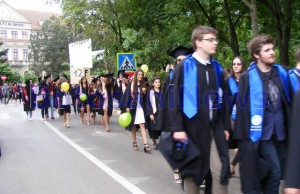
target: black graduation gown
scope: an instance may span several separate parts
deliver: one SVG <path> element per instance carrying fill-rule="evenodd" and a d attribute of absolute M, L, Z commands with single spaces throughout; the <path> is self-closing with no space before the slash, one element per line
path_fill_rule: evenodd
<path fill-rule="evenodd" d="M 290 131 L 288 145 L 287 160 L 286 164 L 285 183 L 285 187 L 288 188 L 296 188 L 300 189 L 300 151 L 299 153 L 300 145 L 300 132 L 299 128 L 300 122 L 299 118 L 300 112 L 300 92 L 297 92 L 293 100 L 293 105 L 292 118 Z"/>
<path fill-rule="evenodd" d="M 259 141 L 253 143 L 250 139 L 249 132 L 251 121 L 250 113 L 249 84 L 249 70 L 240 76 L 238 98 L 236 102 L 237 106 L 237 112 L 235 124 L 234 135 L 234 139 L 238 139 L 239 155 L 240 169 L 241 189 L 243 193 L 260 193 L 261 189 L 260 185 L 261 183 L 261 179 L 265 177 L 268 170 L 268 166 L 264 161 L 259 155 L 257 151 L 259 145 Z M 276 77 L 272 79 L 274 83 L 278 87 L 282 103 L 285 118 L 284 118 L 286 129 L 289 129 L 290 106 L 284 92 L 280 79 L 277 68 L 273 68 L 272 76 Z M 261 78 L 263 75 L 258 68 L 258 73 Z M 267 86 L 263 84 L 264 92 Z"/>
<path fill-rule="evenodd" d="M 31 111 L 35 110 L 36 104 L 36 96 L 30 84 L 26 84 L 25 88 L 24 86 L 23 89 L 24 90 L 25 90 L 28 97 L 28 101 L 27 99 L 26 101 L 25 94 L 23 91 L 22 99 L 24 103 L 24 111 Z"/>
<path fill-rule="evenodd" d="M 147 95 L 147 99 L 146 116 L 149 123 L 148 126 L 148 131 L 151 139 L 157 139 L 160 137 L 161 131 L 157 126 L 159 110 L 158 108 L 159 106 L 159 101 L 161 94 L 161 92 L 158 92 L 154 91 L 155 100 L 156 106 L 156 110 L 157 110 L 154 114 L 153 112 L 153 108 L 150 99 L 150 91 L 148 91 Z M 150 115 L 152 115 L 154 116 L 154 120 L 153 122 L 150 118 Z"/>
<path fill-rule="evenodd" d="M 231 119 L 231 117 L 232 112 L 236 101 L 236 94 L 232 94 L 231 90 L 230 89 L 229 78 L 225 79 L 225 86 L 224 97 L 226 100 L 228 107 L 227 106 L 229 113 Z M 229 149 L 236 149 L 237 147 L 237 142 L 234 138 L 233 140 L 233 127 L 232 122 L 234 121 L 231 121 L 231 129 L 229 130 L 230 136 L 230 137 L 228 141 L 228 145 Z"/>
<path fill-rule="evenodd" d="M 164 105 L 169 103 L 172 104 L 174 103 L 169 101 L 172 101 L 172 99 L 169 99 L 169 96 L 172 96 L 174 89 L 174 85 L 170 85 L 170 74 L 165 80 L 163 85 L 162 87 L 162 91 L 160 97 L 158 101 L 159 102 L 158 109 L 158 119 L 157 128 L 161 129 L 163 131 L 169 131 L 168 124 L 169 123 L 167 115 L 168 115 L 168 109 L 169 105 Z M 168 107 L 165 107 L 166 106 Z"/>
<path fill-rule="evenodd" d="M 120 102 L 123 94 L 122 89 L 122 80 L 118 79 L 116 79 L 114 83 L 113 90 L 114 97 L 113 95 L 113 97 L 118 100 L 119 104 Z"/>
<path fill-rule="evenodd" d="M 211 138 L 213 134 L 217 147 L 219 156 L 222 163 L 220 180 L 221 184 L 228 184 L 228 179 L 230 177 L 228 147 L 223 130 L 230 128 L 229 114 L 227 110 L 226 105 L 222 103 L 222 109 L 213 109 L 213 117 L 211 122 L 209 117 L 208 98 L 207 94 L 210 92 L 217 92 L 217 81 L 213 65 L 203 65 L 194 59 L 198 68 L 198 79 L 197 81 L 199 101 L 199 106 L 197 114 L 190 119 L 183 114 L 182 103 L 183 73 L 183 62 L 177 65 L 172 79 L 170 82 L 172 88 L 174 85 L 174 94 L 168 94 L 174 97 L 173 99 L 165 96 L 164 113 L 169 122 L 165 124 L 163 130 L 175 132 L 185 131 L 190 139 L 194 142 L 201 154 L 200 156 L 179 170 L 180 170 L 182 177 L 192 177 L 196 185 L 201 185 L 210 169 L 210 152 Z M 206 74 L 206 69 L 209 74 L 209 86 L 207 85 Z M 174 107 L 168 107 L 170 99 L 174 101 Z M 221 86 L 224 90 L 224 81 L 223 76 L 219 79 L 222 80 Z M 216 97 L 213 103 L 216 104 Z M 165 92 L 170 92 L 167 88 Z M 225 102 L 224 98 L 223 102 Z"/>
<path fill-rule="evenodd" d="M 134 98 L 132 98 L 131 92 L 131 88 L 132 80 L 127 86 L 125 93 L 123 94 L 122 107 L 124 109 L 129 108 L 130 110 L 131 115 L 132 119 L 130 125 L 128 126 L 130 130 L 133 127 L 135 119 L 138 96 L 136 94 Z M 140 103 L 143 108 L 144 114 L 145 116 L 146 112 L 146 95 L 144 94 L 143 93 L 140 97 Z M 147 123 L 145 123 L 146 128 L 148 128 Z M 137 129 L 139 126 L 140 125 L 137 125 Z M 146 117 L 145 120 L 146 122 Z"/>

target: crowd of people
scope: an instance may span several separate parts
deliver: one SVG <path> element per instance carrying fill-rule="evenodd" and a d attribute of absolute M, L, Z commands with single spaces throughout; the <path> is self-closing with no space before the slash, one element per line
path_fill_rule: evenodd
<path fill-rule="evenodd" d="M 1 86 L 0 87 L 0 103 L 7 105 L 10 101 L 12 101 L 16 104 L 21 104 L 23 93 L 22 88 L 21 90 L 22 84 L 23 83 L 17 83 L 9 84 L 5 83 Z"/>
<path fill-rule="evenodd" d="M 111 132 L 110 119 L 114 110 L 113 101 L 117 100 L 121 113 L 129 112 L 132 118 L 130 124 L 124 128 L 132 132 L 132 148 L 135 152 L 139 150 L 136 136 L 138 128 L 141 132 L 144 153 L 151 153 L 152 149 L 163 149 L 158 145 L 162 132 L 168 132 L 172 134 L 174 142 L 185 144 L 192 141 L 200 155 L 174 170 L 175 183 L 183 184 L 185 194 L 198 194 L 200 185 L 205 182 L 205 193 L 224 194 L 228 193 L 229 179 L 237 173 L 235 167 L 238 162 L 241 185 L 241 192 L 247 194 L 271 194 L 280 193 L 279 188 L 281 180 L 285 180 L 285 194 L 295 194 L 300 193 L 300 173 L 299 166 L 300 158 L 298 138 L 299 137 L 297 115 L 299 111 L 300 55 L 300 47 L 295 53 L 297 64 L 296 68 L 287 71 L 284 67 L 276 63 L 275 46 L 275 40 L 269 35 L 263 34 L 255 37 L 249 42 L 247 47 L 251 56 L 251 63 L 248 67 L 243 57 L 238 56 L 234 57 L 229 71 L 224 70 L 221 64 L 213 58 L 217 51 L 217 30 L 207 26 L 197 26 L 192 33 L 193 50 L 181 46 L 168 53 L 175 59 L 174 64 L 168 68 L 168 77 L 164 80 L 156 76 L 149 81 L 142 70 L 136 70 L 131 78 L 124 70 L 118 71 L 118 75 L 114 79 L 114 73 L 103 74 L 88 80 L 83 76 L 78 84 L 70 84 L 67 76 L 63 75 L 53 79 L 51 75 L 40 77 L 38 83 L 33 84 L 31 80 L 26 80 L 25 86 L 14 84 L 10 90 L 6 84 L 1 89 L 5 104 L 11 98 L 23 102 L 28 119 L 32 120 L 32 112 L 37 108 L 41 110 L 41 116 L 42 120 L 55 119 L 54 109 L 58 110 L 59 115 L 63 116 L 63 126 L 69 129 L 71 108 L 73 106 L 74 113 L 80 115 L 80 123 L 89 125 L 97 123 L 96 118 L 99 114 L 99 123 L 105 126 L 105 132 Z M 234 157 L 229 157 L 229 149 L 235 149 Z M 153 145 L 149 147 L 148 134 Z"/>
<path fill-rule="evenodd" d="M 297 139 L 299 135 L 297 113 L 299 104 L 298 99 L 300 75 L 300 48 L 296 49 L 295 56 L 297 63 L 297 67 L 288 71 L 281 65 L 276 63 L 275 44 L 274 38 L 266 34 L 257 35 L 248 43 L 247 47 L 251 55 L 251 62 L 249 66 L 246 65 L 243 58 L 239 56 L 233 58 L 230 70 L 223 70 L 222 65 L 212 57 L 216 54 L 218 42 L 217 37 L 218 32 L 214 28 L 206 26 L 197 26 L 192 33 L 193 53 L 187 56 L 183 55 L 177 58 L 178 62 L 175 68 L 170 74 L 163 89 L 163 100 L 164 107 L 160 110 L 159 128 L 172 133 L 175 142 L 192 142 L 191 146 L 196 146 L 200 154 L 178 169 L 174 169 L 174 173 L 179 173 L 183 179 L 184 191 L 188 194 L 199 194 L 199 186 L 205 181 L 206 183 L 205 193 L 228 193 L 229 178 L 235 175 L 235 166 L 239 161 L 239 170 L 241 186 L 241 192 L 247 194 L 275 194 L 283 192 L 279 190 L 282 179 L 285 187 L 284 194 L 300 193 L 300 171 L 299 167 L 300 155 L 297 150 L 300 146 Z M 235 149 L 235 153 L 230 161 L 228 149 Z M 173 162 L 168 159 L 169 164 Z"/>

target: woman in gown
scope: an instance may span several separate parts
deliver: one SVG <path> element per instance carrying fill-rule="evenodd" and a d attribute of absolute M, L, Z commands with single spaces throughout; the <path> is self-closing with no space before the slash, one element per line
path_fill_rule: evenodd
<path fill-rule="evenodd" d="M 145 111 L 145 107 L 146 101 L 145 96 L 147 91 L 146 84 L 144 80 L 144 72 L 141 70 L 139 70 L 135 72 L 133 80 L 129 83 L 127 87 L 124 96 L 125 94 L 125 101 L 126 111 L 131 113 L 132 119 L 132 120 L 129 126 L 130 126 L 132 134 L 133 143 L 133 147 L 134 151 L 138 151 L 138 146 L 136 140 L 136 127 L 139 126 L 141 130 L 141 134 L 143 139 L 144 145 L 143 149 L 146 154 L 152 150 L 148 147 L 146 129 L 145 123 L 146 125 Z"/>

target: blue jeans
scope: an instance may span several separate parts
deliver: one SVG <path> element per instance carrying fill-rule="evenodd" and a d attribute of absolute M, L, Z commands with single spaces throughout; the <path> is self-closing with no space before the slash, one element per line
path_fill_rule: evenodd
<path fill-rule="evenodd" d="M 280 181 L 282 177 L 282 172 L 284 172 L 283 168 L 286 156 L 286 142 L 284 141 L 278 141 L 275 135 L 269 140 L 265 141 L 261 141 L 258 150 L 260 155 L 268 165 L 270 169 L 270 170 L 267 175 L 261 182 L 262 192 L 265 194 L 277 194 L 279 193 L 279 189 Z"/>
<path fill-rule="evenodd" d="M 49 98 L 50 104 L 51 118 L 54 118 L 54 100 L 53 96 L 50 96 Z"/>

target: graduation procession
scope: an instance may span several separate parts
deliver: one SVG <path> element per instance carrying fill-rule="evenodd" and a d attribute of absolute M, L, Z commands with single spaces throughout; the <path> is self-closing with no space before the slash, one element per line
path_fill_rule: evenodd
<path fill-rule="evenodd" d="M 1 171 L 7 172 L 11 169 L 10 175 L 1 174 L 0 193 L 152 193 L 219 194 L 300 194 L 300 134 L 299 130 L 300 92 L 300 47 L 296 48 L 294 55 L 296 66 L 289 69 L 277 61 L 276 42 L 273 36 L 266 34 L 258 34 L 245 44 L 250 56 L 233 56 L 227 69 L 217 57 L 219 31 L 212 27 L 198 24 L 191 32 L 191 46 L 176 45 L 165 53 L 172 58 L 163 71 L 164 75 L 157 73 L 150 73 L 151 66 L 145 65 L 135 69 L 123 69 L 118 67 L 116 71 L 104 71 L 90 77 L 82 75 L 77 83 L 72 82 L 70 74 L 60 73 L 59 75 L 42 73 L 36 81 L 30 77 L 9 91 L 6 81 L 1 88 L 1 119 L 0 142 L 2 154 L 0 161 Z M 16 116 L 11 120 L 2 116 L 10 114 L 23 114 L 23 117 Z M 18 161 L 17 157 L 23 157 L 20 161 L 14 164 L 16 170 L 8 164 Z M 43 177 L 47 177 L 49 181 L 42 182 Z M 14 188 L 12 180 L 17 181 Z M 20 178 L 16 178 L 12 174 L 17 174 Z M 28 167 L 32 161 L 34 166 Z M 131 63 L 129 58 L 126 65 Z"/>

